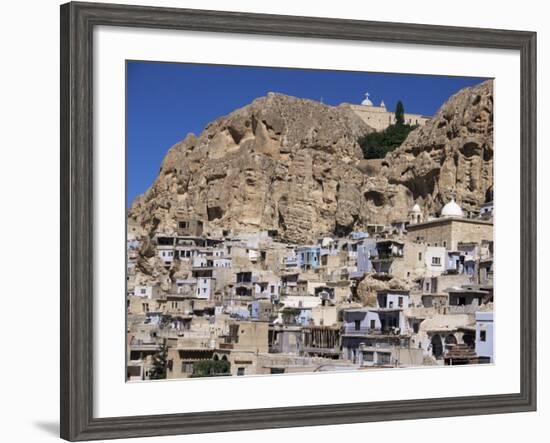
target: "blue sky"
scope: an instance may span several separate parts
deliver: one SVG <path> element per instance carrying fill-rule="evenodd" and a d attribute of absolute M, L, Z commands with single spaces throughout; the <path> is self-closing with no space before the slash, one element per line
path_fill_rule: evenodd
<path fill-rule="evenodd" d="M 383 99 L 388 109 L 393 111 L 398 100 L 403 101 L 406 112 L 433 115 L 448 97 L 464 87 L 480 83 L 483 78 L 430 76 L 356 72 L 206 65 L 128 61 L 127 66 L 127 206 L 136 197 L 147 190 L 157 175 L 162 161 L 168 149 L 191 132 L 198 135 L 209 122 L 249 103 L 257 97 L 266 95 L 269 91 L 322 101 L 331 105 L 337 105 L 343 102 L 360 103 L 367 90 L 376 106 Z"/>

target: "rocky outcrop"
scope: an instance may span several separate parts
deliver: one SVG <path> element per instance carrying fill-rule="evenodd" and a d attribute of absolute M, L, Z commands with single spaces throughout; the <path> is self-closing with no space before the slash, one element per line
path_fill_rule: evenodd
<path fill-rule="evenodd" d="M 377 291 L 394 289 L 395 290 L 410 290 L 414 286 L 411 282 L 386 274 L 365 274 L 358 284 L 355 290 L 355 299 L 360 302 L 362 306 L 377 307 Z"/>
<path fill-rule="evenodd" d="M 388 154 L 384 160 L 381 174 L 392 184 L 404 185 L 410 190 L 414 198 L 428 215 L 437 214 L 453 194 L 465 210 L 476 210 L 484 202 L 492 199 L 493 185 L 493 81 L 487 81 L 474 87 L 463 89 L 449 99 L 426 125 L 412 132 L 400 148 Z"/>
<path fill-rule="evenodd" d="M 412 132 L 403 145 L 380 162 L 370 163 L 363 160 L 358 140 L 372 130 L 348 108 L 328 106 L 314 101 L 271 93 L 209 124 L 198 137 L 191 134 L 171 148 L 164 159 L 157 178 L 149 190 L 134 201 L 129 213 L 130 222 L 151 235 L 156 232 L 175 232 L 177 217 L 196 218 L 205 221 L 205 233 L 220 233 L 228 228 L 237 231 L 278 230 L 281 240 L 306 244 L 325 234 L 347 235 L 352 230 L 363 229 L 369 224 L 403 220 L 416 199 L 427 213 L 437 213 L 453 191 L 466 209 L 478 207 L 492 190 L 492 82 L 486 82 L 474 88 L 464 89 L 450 99 L 427 125 Z"/>

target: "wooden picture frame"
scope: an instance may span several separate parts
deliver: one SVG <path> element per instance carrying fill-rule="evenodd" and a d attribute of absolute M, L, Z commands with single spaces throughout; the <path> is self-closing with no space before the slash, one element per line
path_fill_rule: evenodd
<path fill-rule="evenodd" d="M 69 3 L 61 6 L 61 342 L 61 437 L 70 441 L 290 427 L 438 417 L 534 411 L 536 407 L 536 34 L 531 32 L 317 18 L 86 3 Z M 93 208 L 92 80 L 93 28 L 100 25 L 113 26 L 221 32 L 314 38 L 439 45 L 475 48 L 509 49 L 519 51 L 521 59 L 521 251 L 521 391 L 517 394 L 510 394 L 311 406 L 125 417 L 94 418 L 93 413 L 93 265 Z"/>

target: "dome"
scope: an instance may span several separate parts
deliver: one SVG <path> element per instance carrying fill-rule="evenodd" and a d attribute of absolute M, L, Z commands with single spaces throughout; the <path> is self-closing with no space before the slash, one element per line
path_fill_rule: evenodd
<path fill-rule="evenodd" d="M 365 98 L 361 103 L 361 105 L 366 106 L 373 106 L 373 102 L 369 99 L 369 95 L 371 95 L 367 92 L 366 94 L 365 92 Z"/>
<path fill-rule="evenodd" d="M 463 217 L 463 213 L 462 210 L 459 205 L 455 202 L 454 197 L 452 200 L 443 207 L 441 213 L 441 217 Z"/>
<path fill-rule="evenodd" d="M 421 213 L 421 209 L 419 205 L 418 204 L 417 202 L 413 207 L 411 211 L 413 213 Z"/>

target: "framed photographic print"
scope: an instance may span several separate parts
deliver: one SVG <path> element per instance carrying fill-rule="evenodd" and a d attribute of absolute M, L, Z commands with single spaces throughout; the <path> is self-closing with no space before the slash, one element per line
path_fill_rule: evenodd
<path fill-rule="evenodd" d="M 535 33 L 515 31 L 68 2 L 61 10 L 61 436 L 70 441 L 528 411 L 536 409 L 536 88 Z"/>

